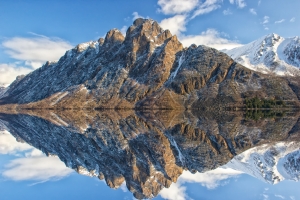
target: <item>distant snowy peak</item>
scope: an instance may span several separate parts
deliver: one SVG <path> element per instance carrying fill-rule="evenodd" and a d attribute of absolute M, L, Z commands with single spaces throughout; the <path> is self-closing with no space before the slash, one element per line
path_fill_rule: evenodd
<path fill-rule="evenodd" d="M 265 145 L 257 147 L 250 149 L 235 157 L 227 164 L 224 167 L 244 172 L 263 181 L 267 182 L 271 184 L 275 184 L 281 181 L 285 180 L 289 180 L 300 181 L 300 152 L 299 143 L 292 142 L 288 143 L 284 142 L 281 142 L 274 145 Z"/>
<path fill-rule="evenodd" d="M 300 41 L 299 37 L 288 38 L 284 38 L 278 35 L 273 33 L 243 46 L 239 47 L 229 50 L 222 50 L 230 56 L 237 62 L 253 70 L 264 73 L 273 73 L 277 75 L 283 76 L 287 75 L 291 76 L 295 76 L 300 75 Z"/>

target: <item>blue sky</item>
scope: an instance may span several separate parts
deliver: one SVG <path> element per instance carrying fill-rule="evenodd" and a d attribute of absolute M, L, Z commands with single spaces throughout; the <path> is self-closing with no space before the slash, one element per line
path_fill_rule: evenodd
<path fill-rule="evenodd" d="M 120 0 L 107 1 L 101 0 L 63 0 L 42 1 L 32 0 L 15 0 L 7 1 L 1 0 L 0 5 L 0 84 L 8 84 L 14 80 L 17 75 L 25 74 L 39 67 L 48 60 L 57 60 L 63 55 L 65 51 L 81 43 L 97 39 L 104 36 L 111 28 L 118 28 L 123 32 L 131 25 L 133 20 L 138 17 L 147 17 L 158 21 L 164 29 L 170 29 L 172 33 L 177 35 L 184 45 L 188 46 L 193 43 L 198 45 L 202 44 L 220 49 L 229 48 L 248 43 L 270 33 L 276 33 L 284 37 L 300 36 L 300 25 L 299 0 L 130 0 L 126 1 Z"/>

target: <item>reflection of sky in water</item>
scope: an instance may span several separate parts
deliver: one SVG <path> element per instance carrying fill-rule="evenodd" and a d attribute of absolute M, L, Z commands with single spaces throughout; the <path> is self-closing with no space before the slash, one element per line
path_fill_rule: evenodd
<path fill-rule="evenodd" d="M 1 172 L 0 187 L 1 199 L 133 199 L 133 197 L 124 184 L 118 189 L 112 189 L 107 186 L 105 182 L 98 179 L 81 175 L 68 168 L 56 157 L 46 157 L 40 151 L 33 148 L 26 144 L 18 142 L 7 132 L 0 134 L 0 168 Z M 219 168 L 208 172 L 192 174 L 186 171 L 179 177 L 177 183 L 173 183 L 169 189 L 163 189 L 155 199 L 174 199 L 178 200 L 185 199 L 300 199 L 300 194 L 298 190 L 300 183 L 292 181 L 283 181 L 275 185 L 268 184 L 246 174 L 230 169 Z"/>

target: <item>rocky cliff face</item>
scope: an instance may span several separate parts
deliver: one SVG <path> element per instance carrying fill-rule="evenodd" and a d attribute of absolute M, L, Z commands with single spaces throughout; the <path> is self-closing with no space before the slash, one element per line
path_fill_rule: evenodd
<path fill-rule="evenodd" d="M 300 76 L 299 66 L 300 68 L 300 41 L 299 37 L 288 38 L 284 38 L 278 35 L 273 33 L 243 46 L 235 48 L 231 50 L 224 50 L 224 52 L 231 56 L 235 61 L 253 70 L 264 73 L 269 74 L 273 74 L 283 76 Z"/>
<path fill-rule="evenodd" d="M 258 121 L 247 120 L 235 113 L 230 113 L 216 118 L 207 113 L 167 111 L 163 110 L 144 112 L 129 110 L 125 112 L 111 110 L 89 111 L 75 111 L 69 110 L 63 111 L 55 110 L 46 112 L 45 110 L 31 110 L 26 114 L 13 115 L 9 114 L 0 114 L 0 119 L 4 125 L 19 141 L 23 141 L 41 150 L 47 155 L 56 155 L 69 167 L 84 175 L 95 176 L 105 180 L 108 186 L 112 188 L 117 188 L 125 181 L 128 189 L 133 193 L 136 198 L 150 198 L 156 196 L 162 188 L 167 187 L 181 175 L 183 170 L 188 170 L 192 172 L 203 172 L 214 169 L 227 163 L 235 156 L 251 148 L 268 143 L 290 140 L 299 142 L 299 137 L 295 137 L 299 123 L 299 114 L 295 113 L 288 114 L 283 118 L 266 119 Z"/>
<path fill-rule="evenodd" d="M 114 29 L 108 32 L 105 39 L 81 44 L 70 50 L 57 62 L 53 63 L 48 62 L 40 68 L 12 84 L 0 100 L 1 104 L 13 103 L 18 104 L 28 104 L 32 107 L 60 107 L 71 108 L 78 107 L 127 108 L 172 109 L 182 109 L 200 107 L 206 102 L 206 107 L 216 104 L 220 106 L 229 103 L 242 101 L 246 96 L 261 96 L 267 98 L 275 98 L 294 101 L 298 101 L 298 94 L 293 91 L 286 79 L 277 77 L 270 77 L 250 70 L 237 63 L 225 54 L 214 49 L 203 46 L 192 45 L 188 48 L 184 48 L 177 38 L 168 31 L 161 29 L 156 21 L 145 19 L 137 19 L 128 29 L 125 38 L 118 30 Z"/>

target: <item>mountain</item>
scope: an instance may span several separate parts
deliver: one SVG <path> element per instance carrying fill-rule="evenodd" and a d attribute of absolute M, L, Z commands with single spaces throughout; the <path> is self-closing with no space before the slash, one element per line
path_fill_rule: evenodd
<path fill-rule="evenodd" d="M 116 29 L 110 30 L 106 35 L 105 39 L 101 38 L 97 41 L 80 44 L 65 53 L 58 62 L 48 62 L 40 68 L 21 78 L 12 83 L 0 100 L 0 104 L 26 104 L 28 108 L 128 108 L 151 109 L 169 109 L 212 108 L 217 109 L 221 107 L 241 105 L 245 98 L 257 97 L 271 99 L 286 100 L 297 103 L 300 96 L 300 84 L 298 80 L 290 81 L 285 78 L 266 75 L 251 70 L 237 63 L 226 54 L 209 47 L 192 45 L 188 48 L 183 48 L 182 44 L 167 30 L 163 30 L 154 20 L 138 18 L 128 29 L 125 37 Z"/>
<path fill-rule="evenodd" d="M 233 169 L 244 172 L 254 177 L 271 184 L 275 184 L 281 181 L 285 180 L 289 180 L 300 181 L 300 151 L 298 142 L 281 142 L 276 144 L 267 144 L 257 147 L 252 148 L 236 156 L 227 164 L 224 167 L 232 168 Z"/>
<path fill-rule="evenodd" d="M 0 99 L 6 91 L 7 88 L 3 86 L 0 85 Z"/>
<path fill-rule="evenodd" d="M 267 74 L 269 73 L 282 76 L 300 76 L 300 41 L 299 37 L 288 38 L 284 38 L 278 35 L 273 33 L 243 46 L 239 47 L 229 50 L 222 50 L 234 59 L 235 61 L 248 68 L 259 72 Z"/>

